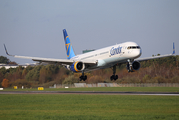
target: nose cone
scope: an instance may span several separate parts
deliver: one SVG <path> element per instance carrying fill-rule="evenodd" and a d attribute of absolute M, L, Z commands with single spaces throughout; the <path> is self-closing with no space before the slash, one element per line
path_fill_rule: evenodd
<path fill-rule="evenodd" d="M 142 49 L 140 49 L 139 58 L 142 54 Z"/>
<path fill-rule="evenodd" d="M 133 53 L 135 59 L 140 57 L 142 53 L 142 50 L 140 49 L 136 49 L 138 50 L 134 50 Z"/>

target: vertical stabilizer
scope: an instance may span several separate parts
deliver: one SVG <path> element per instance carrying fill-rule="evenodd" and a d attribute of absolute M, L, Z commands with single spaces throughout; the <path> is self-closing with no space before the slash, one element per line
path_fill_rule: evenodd
<path fill-rule="evenodd" d="M 65 28 L 63 31 L 63 32 L 65 44 L 66 51 L 67 57 L 67 59 L 70 59 L 75 56 L 75 54 L 73 50 L 73 48 L 67 33 Z"/>

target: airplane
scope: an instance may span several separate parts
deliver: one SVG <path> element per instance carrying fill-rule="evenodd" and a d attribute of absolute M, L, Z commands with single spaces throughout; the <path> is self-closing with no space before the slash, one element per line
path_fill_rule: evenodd
<path fill-rule="evenodd" d="M 118 79 L 118 75 L 116 75 L 116 66 L 120 66 L 121 64 L 125 64 L 127 63 L 126 67 L 128 71 L 128 72 L 132 72 L 136 71 L 140 69 L 140 62 L 143 61 L 160 58 L 172 56 L 175 54 L 175 46 L 173 42 L 173 53 L 171 54 L 162 55 L 158 56 L 143 58 L 138 58 L 140 57 L 142 53 L 142 49 L 141 48 L 137 43 L 133 42 L 126 42 L 107 47 L 93 51 L 78 55 L 76 55 L 74 51 L 68 35 L 66 29 L 63 29 L 63 33 L 64 37 L 67 59 L 56 59 L 48 58 L 32 57 L 26 56 L 10 55 L 7 51 L 5 44 L 4 45 L 5 50 L 7 55 L 17 58 L 31 59 L 40 63 L 45 63 L 65 66 L 70 71 L 78 73 L 82 73 L 82 74 L 79 78 L 84 81 L 87 80 L 87 76 L 83 73 L 95 70 L 108 68 L 112 68 L 113 72 L 113 74 L 110 78 L 111 82 L 112 80 L 116 80 Z"/>

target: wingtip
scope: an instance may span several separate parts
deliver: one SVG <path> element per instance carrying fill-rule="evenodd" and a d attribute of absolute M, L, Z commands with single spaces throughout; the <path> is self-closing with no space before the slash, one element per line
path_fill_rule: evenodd
<path fill-rule="evenodd" d="M 175 52 L 175 45 L 173 41 L 173 53 L 172 53 L 174 56 Z"/>
<path fill-rule="evenodd" d="M 4 43 L 4 48 L 7 55 L 9 55 L 6 48 L 5 44 Z"/>
<path fill-rule="evenodd" d="M 10 55 L 7 50 L 5 45 L 4 43 L 4 48 L 7 55 L 9 56 L 13 56 L 15 55 Z"/>

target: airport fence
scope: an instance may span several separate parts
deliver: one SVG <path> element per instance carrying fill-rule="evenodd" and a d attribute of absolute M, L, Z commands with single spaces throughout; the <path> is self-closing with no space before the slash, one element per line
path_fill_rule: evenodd
<path fill-rule="evenodd" d="M 54 84 L 56 85 L 49 87 L 52 88 L 72 88 L 87 87 L 179 87 L 179 83 L 133 83 L 125 84 L 109 83 L 101 83 L 93 84 L 79 83 L 76 83 L 72 84 L 68 84 L 70 85 L 64 84 Z"/>

